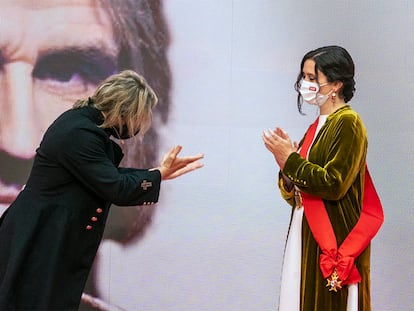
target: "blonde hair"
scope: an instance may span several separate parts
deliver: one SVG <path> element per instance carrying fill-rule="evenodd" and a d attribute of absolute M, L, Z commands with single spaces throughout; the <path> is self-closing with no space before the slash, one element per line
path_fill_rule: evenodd
<path fill-rule="evenodd" d="M 83 107 L 92 104 L 97 109 L 103 112 L 105 116 L 103 124 L 99 126 L 103 128 L 117 127 L 120 132 L 121 136 L 123 127 L 125 124 L 128 129 L 128 134 L 132 137 L 135 133 L 139 131 L 139 136 L 143 136 L 151 126 L 152 116 L 152 110 L 158 101 L 157 95 L 142 76 L 131 70 L 125 70 L 106 79 L 100 84 L 91 98 L 78 100 L 74 105 L 73 108 Z"/>

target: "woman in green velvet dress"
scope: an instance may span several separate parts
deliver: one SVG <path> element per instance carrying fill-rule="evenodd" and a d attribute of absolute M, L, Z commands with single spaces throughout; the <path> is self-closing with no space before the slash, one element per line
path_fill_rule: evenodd
<path fill-rule="evenodd" d="M 302 114 L 302 102 L 319 106 L 319 115 L 300 143 L 292 143 L 287 133 L 280 128 L 264 132 L 263 137 L 264 144 L 273 155 L 280 169 L 279 178 L 279 186 L 282 196 L 292 207 L 292 216 L 284 256 L 279 307 L 280 311 L 315 310 L 340 310 L 344 311 L 371 310 L 370 293 L 370 241 L 378 230 L 383 220 L 382 209 L 377 196 L 371 212 L 364 214 L 365 202 L 364 198 L 365 179 L 370 179 L 366 170 L 367 138 L 366 130 L 360 117 L 348 104 L 354 94 L 355 88 L 353 60 L 346 50 L 337 46 L 327 46 L 308 52 L 303 58 L 295 88 L 298 93 L 298 109 Z"/>

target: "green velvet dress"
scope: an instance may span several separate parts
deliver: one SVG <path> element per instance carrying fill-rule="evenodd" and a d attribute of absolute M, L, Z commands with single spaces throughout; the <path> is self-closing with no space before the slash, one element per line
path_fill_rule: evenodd
<path fill-rule="evenodd" d="M 366 130 L 358 114 L 346 105 L 329 116 L 317 135 L 309 152 L 308 160 L 304 159 L 297 153 L 291 153 L 282 172 L 302 191 L 322 198 L 331 222 L 339 247 L 358 220 L 361 212 L 367 148 L 367 137 Z M 327 281 L 323 277 L 319 267 L 319 261 L 320 249 L 311 232 L 304 215 L 302 225 L 302 248 L 301 271 L 300 309 L 306 311 L 313 310 L 318 311 L 331 310 L 346 311 L 347 305 L 347 293 L 346 286 L 337 292 L 331 291 L 326 287 Z M 359 311 L 371 311 L 370 292 L 370 247 L 368 246 L 355 261 L 362 280 L 358 285 L 358 297 Z M 295 208 L 293 196 L 293 191 L 287 191 L 283 185 L 282 178 L 279 183 L 283 198 Z"/>

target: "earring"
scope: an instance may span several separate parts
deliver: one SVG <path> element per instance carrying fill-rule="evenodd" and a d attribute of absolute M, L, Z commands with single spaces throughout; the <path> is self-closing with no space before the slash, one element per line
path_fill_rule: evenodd
<path fill-rule="evenodd" d="M 334 105 L 336 101 L 336 92 L 333 92 L 331 96 L 331 101 Z"/>

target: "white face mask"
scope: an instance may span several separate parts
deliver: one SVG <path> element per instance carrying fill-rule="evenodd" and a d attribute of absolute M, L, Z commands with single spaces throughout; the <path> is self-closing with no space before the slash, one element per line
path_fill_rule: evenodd
<path fill-rule="evenodd" d="M 329 83 L 320 84 L 322 85 L 316 84 L 318 83 L 310 82 L 302 79 L 301 84 L 299 91 L 304 101 L 311 105 L 314 105 L 321 106 L 326 103 L 327 100 L 332 92 L 331 90 L 327 95 L 319 94 L 319 92 L 320 86 L 323 86 Z"/>

